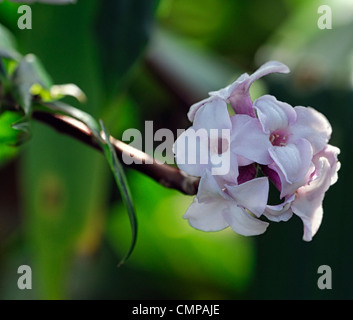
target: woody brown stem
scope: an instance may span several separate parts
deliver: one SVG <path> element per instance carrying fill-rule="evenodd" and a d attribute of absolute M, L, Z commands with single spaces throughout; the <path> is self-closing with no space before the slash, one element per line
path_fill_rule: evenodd
<path fill-rule="evenodd" d="M 148 176 L 165 187 L 177 190 L 187 195 L 194 195 L 197 193 L 199 182 L 199 178 L 188 175 L 182 171 L 172 166 L 165 164 L 159 164 L 147 154 L 110 136 L 110 140 L 114 146 L 117 156 L 121 161 L 123 153 L 128 154 L 134 160 L 132 164 L 126 165 L 123 160 L 122 163 L 127 167 L 138 171 Z M 58 114 L 54 114 L 42 111 L 33 111 L 33 118 L 53 128 L 59 132 L 70 136 L 102 152 L 103 151 L 95 139 L 90 129 L 82 122 L 68 116 Z"/>

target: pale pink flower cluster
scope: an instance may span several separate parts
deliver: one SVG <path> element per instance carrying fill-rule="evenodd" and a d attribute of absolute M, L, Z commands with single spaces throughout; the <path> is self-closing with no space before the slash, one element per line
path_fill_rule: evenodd
<path fill-rule="evenodd" d="M 197 195 L 184 216 L 194 228 L 206 231 L 219 231 L 229 226 L 237 233 L 248 236 L 261 234 L 266 231 L 270 221 L 288 221 L 294 214 L 300 217 L 304 225 L 304 241 L 310 241 L 317 231 L 321 223 L 323 214 L 322 202 L 326 191 L 337 181 L 340 164 L 337 159 L 340 149 L 328 144 L 332 130 L 330 124 L 324 115 L 310 107 L 292 106 L 284 102 L 278 101 L 274 96 L 264 95 L 254 101 L 250 98 L 249 89 L 254 81 L 270 73 L 289 73 L 287 65 L 275 61 L 271 61 L 261 66 L 253 75 L 244 74 L 226 88 L 211 93 L 208 98 L 191 106 L 187 117 L 194 124 L 179 137 L 174 144 L 175 159 L 180 169 L 191 175 L 201 177 Z M 281 205 L 268 205 L 269 181 L 273 183 L 280 192 Z M 228 170 L 219 174 L 213 170 L 216 165 L 212 159 L 227 154 L 228 158 Z M 185 161 L 189 153 L 193 153 L 193 161 Z M 206 131 L 208 135 L 197 135 L 200 129 Z M 223 135 L 224 130 L 228 130 L 229 135 Z M 229 113 L 228 106 L 235 111 Z M 212 130 L 219 135 L 209 134 Z"/>

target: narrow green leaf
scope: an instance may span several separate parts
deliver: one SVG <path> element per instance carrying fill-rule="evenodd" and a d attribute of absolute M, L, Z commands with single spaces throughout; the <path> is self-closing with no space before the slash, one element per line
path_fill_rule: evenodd
<path fill-rule="evenodd" d="M 32 96 L 31 89 L 34 84 L 40 84 L 42 87 L 47 88 L 51 87 L 52 83 L 51 79 L 42 66 L 39 60 L 33 54 L 29 54 L 24 57 L 19 63 L 17 67 L 12 76 L 12 80 L 14 92 L 14 96 L 19 104 L 22 108 L 25 114 L 29 114 L 31 110 L 32 100 Z"/>
<path fill-rule="evenodd" d="M 83 111 L 60 101 L 53 101 L 55 102 L 50 102 L 41 104 L 40 107 L 51 111 L 54 112 L 70 116 L 82 122 L 87 125 L 92 132 L 94 136 L 98 141 L 102 141 L 102 139 L 100 135 L 100 130 L 99 125 L 95 119 L 89 114 Z"/>
<path fill-rule="evenodd" d="M 129 257 L 133 251 L 136 243 L 137 235 L 137 221 L 132 199 L 127 180 L 125 176 L 123 168 L 109 139 L 109 135 L 102 121 L 101 120 L 99 125 L 96 120 L 92 116 L 85 112 L 59 101 L 44 103 L 39 106 L 40 109 L 45 109 L 57 113 L 70 116 L 84 123 L 91 131 L 97 141 L 100 145 L 108 162 L 122 197 L 124 203 L 127 209 L 128 215 L 130 222 L 132 235 L 132 239 L 130 247 L 127 253 L 118 265 L 121 266 Z M 101 136 L 101 130 L 104 134 L 104 137 Z"/>
<path fill-rule="evenodd" d="M 125 256 L 121 261 L 118 266 L 121 266 L 130 256 L 134 249 L 136 243 L 137 237 L 137 222 L 136 215 L 132 199 L 127 180 L 125 176 L 123 168 L 121 164 L 116 155 L 114 148 L 109 139 L 109 134 L 102 121 L 99 122 L 104 133 L 104 138 L 105 142 L 102 146 L 104 150 L 105 155 L 108 161 L 116 182 L 120 191 L 129 216 L 130 223 L 132 235 L 132 239 L 129 250 Z"/>

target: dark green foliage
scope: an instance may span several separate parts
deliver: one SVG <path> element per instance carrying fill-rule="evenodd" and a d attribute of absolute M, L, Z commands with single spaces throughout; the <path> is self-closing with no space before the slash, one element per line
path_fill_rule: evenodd
<path fill-rule="evenodd" d="M 155 10 L 160 0 L 139 1 L 141 0 L 102 0 L 99 7 L 96 26 L 97 45 L 102 67 L 102 78 L 110 93 L 119 89 L 123 85 L 129 71 L 141 54 L 147 43 L 151 30 L 152 32 Z"/>

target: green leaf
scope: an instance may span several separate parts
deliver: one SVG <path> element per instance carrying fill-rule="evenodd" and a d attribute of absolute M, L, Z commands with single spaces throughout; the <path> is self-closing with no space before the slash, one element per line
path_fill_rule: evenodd
<path fill-rule="evenodd" d="M 80 257 L 93 257 L 101 245 L 107 198 L 109 197 L 107 167 L 106 161 L 101 154 L 75 140 L 60 134 L 38 121 L 35 125 L 35 133 L 23 152 L 22 159 L 23 170 L 20 178 L 22 185 L 23 207 L 26 211 L 26 222 L 23 226 L 26 237 L 24 250 L 33 270 L 33 295 L 38 299 L 66 299 L 71 297 L 72 281 L 72 268 Z M 94 30 L 96 11 L 100 1 L 76 1 L 75 5 L 69 6 L 33 5 L 33 29 L 28 31 L 17 31 L 16 36 L 23 52 L 35 52 L 58 84 L 73 82 L 89 94 L 89 102 L 83 110 L 93 115 L 98 115 L 100 108 L 106 103 L 101 99 L 106 96 L 103 84 L 96 80 L 100 70 L 96 58 L 97 45 L 90 30 Z M 15 290 L 18 297 L 27 298 L 24 290 Z M 15 29 L 18 15 L 15 10 Z M 14 3 L 3 1 L 2 5 Z"/>
<path fill-rule="evenodd" d="M 60 85 L 55 85 L 50 88 L 50 94 L 52 99 L 60 99 L 66 96 L 70 96 L 76 98 L 79 102 L 83 103 L 86 102 L 87 98 L 83 91 L 76 85 L 74 84 L 64 84 Z"/>
<path fill-rule="evenodd" d="M 21 116 L 17 112 L 6 111 L 0 115 L 0 165 L 17 155 L 18 150 L 15 146 L 20 138 L 19 132 L 12 127 L 13 123 L 18 121 Z"/>
<path fill-rule="evenodd" d="M 31 110 L 32 102 L 32 96 L 31 89 L 34 84 L 40 84 L 42 87 L 47 88 L 51 87 L 52 83 L 51 79 L 42 66 L 39 60 L 32 54 L 28 54 L 20 61 L 17 67 L 12 76 L 12 80 L 14 93 L 14 96 L 19 104 L 23 110 L 25 114 L 29 114 Z"/>
<path fill-rule="evenodd" d="M 15 144 L 18 138 L 18 132 L 13 128 L 12 124 L 15 123 L 20 120 L 21 115 L 17 114 L 19 113 L 8 111 L 6 111 L 0 115 L 0 141 L 1 143 L 5 143 L 10 145 Z"/>
<path fill-rule="evenodd" d="M 0 24 L 0 58 L 4 58 L 14 60 L 19 60 L 22 56 L 17 52 L 14 39 L 10 32 L 4 27 Z"/>
<path fill-rule="evenodd" d="M 109 139 L 108 140 L 109 135 L 102 121 L 98 124 L 96 120 L 92 116 L 85 112 L 64 103 L 57 101 L 53 102 L 47 103 L 41 105 L 41 108 L 47 109 L 53 112 L 70 116 L 82 122 L 91 130 L 93 135 L 100 145 L 104 153 L 121 194 L 129 216 L 132 235 L 132 239 L 129 250 L 119 264 L 120 267 L 130 256 L 135 246 L 137 237 L 137 222 L 135 210 L 133 204 L 131 193 L 129 189 L 127 180 L 125 176 L 123 168 Z M 103 140 L 100 131 L 103 130 L 104 136 Z"/>
<path fill-rule="evenodd" d="M 134 249 L 136 243 L 137 235 L 137 222 L 136 215 L 132 199 L 127 180 L 125 176 L 124 171 L 121 164 L 116 155 L 114 148 L 109 139 L 109 134 L 106 129 L 102 121 L 99 122 L 103 130 L 105 143 L 102 146 L 104 150 L 105 155 L 109 163 L 110 167 L 122 196 L 125 205 L 127 209 L 130 222 L 131 229 L 132 235 L 132 239 L 129 250 L 125 256 L 118 265 L 120 266 L 129 258 Z"/>
<path fill-rule="evenodd" d="M 33 95 L 39 96 L 43 102 L 49 102 L 61 99 L 67 96 L 70 96 L 75 98 L 82 103 L 86 102 L 87 98 L 83 91 L 77 86 L 78 85 L 73 84 L 53 85 L 50 89 L 45 89 L 39 84 L 34 84 L 31 88 L 30 92 Z"/>
<path fill-rule="evenodd" d="M 28 141 L 32 136 L 30 119 L 31 118 L 27 115 L 15 122 L 10 126 L 18 132 L 17 140 L 14 143 L 15 146 L 18 146 Z"/>
<path fill-rule="evenodd" d="M 12 50 L 9 50 L 0 48 L 0 58 L 10 59 L 11 60 L 15 60 L 17 61 L 21 59 L 21 55 L 16 52 Z"/>
<path fill-rule="evenodd" d="M 89 114 L 83 111 L 60 101 L 53 101 L 55 102 L 50 102 L 41 104 L 40 107 L 51 111 L 55 113 L 59 113 L 61 114 L 70 116 L 82 122 L 87 125 L 87 126 L 92 132 L 94 136 L 98 141 L 102 141 L 102 139 L 100 135 L 100 128 L 98 122 Z"/>

